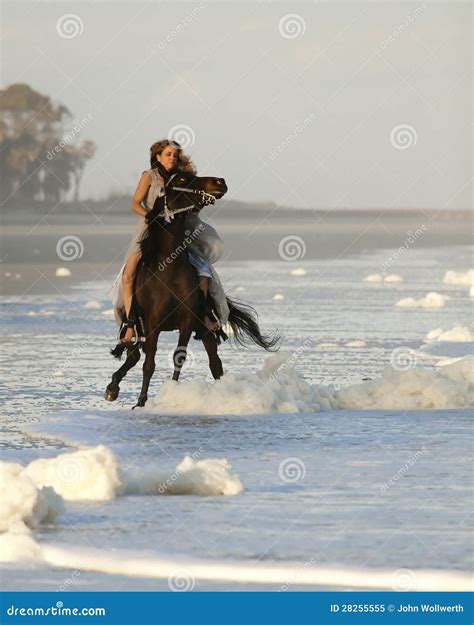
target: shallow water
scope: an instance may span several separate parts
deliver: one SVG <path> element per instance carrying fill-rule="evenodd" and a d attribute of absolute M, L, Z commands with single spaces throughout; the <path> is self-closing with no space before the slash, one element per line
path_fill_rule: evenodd
<path fill-rule="evenodd" d="M 472 484 L 470 474 L 469 411 L 457 410 L 406 412 L 388 411 L 328 411 L 310 414 L 277 414 L 253 416 L 165 416 L 129 410 L 138 396 L 141 368 L 129 373 L 116 404 L 107 404 L 101 397 L 116 363 L 107 353 L 117 333 L 113 318 L 102 313 L 110 307 L 104 296 L 108 284 L 102 281 L 77 284 L 72 295 L 10 297 L 3 307 L 4 459 L 26 463 L 38 457 L 55 455 L 73 443 L 103 444 L 115 450 L 123 467 L 145 470 L 151 466 L 175 467 L 185 454 L 227 458 L 245 486 L 244 494 L 232 498 L 126 496 L 100 503 L 67 502 L 67 512 L 53 525 L 34 532 L 39 541 L 105 549 L 130 549 L 157 554 L 180 554 L 186 557 L 246 561 L 308 562 L 353 567 L 470 569 L 472 558 L 466 502 Z M 292 362 L 306 380 L 336 388 L 380 375 L 395 347 L 419 348 L 427 332 L 438 327 L 449 329 L 454 323 L 469 324 L 471 307 L 466 288 L 441 283 L 446 270 L 467 270 L 471 251 L 463 246 L 437 249 L 410 250 L 389 270 L 404 277 L 402 284 L 368 284 L 362 278 L 379 270 L 388 252 L 323 261 L 227 263 L 218 270 L 230 294 L 254 304 L 265 331 L 277 326 L 284 337 L 283 348 L 294 355 Z M 73 573 L 38 564 L 41 576 L 23 565 L 3 566 L 5 588 L 57 589 Z M 148 589 L 168 587 L 166 582 L 83 572 L 72 577 L 71 589 Z M 266 355 L 259 349 L 241 351 L 224 344 L 220 350 L 226 372 L 260 370 Z M 431 290 L 451 296 L 445 308 L 434 310 L 399 310 L 394 305 L 401 297 L 421 297 Z M 161 337 L 151 395 L 170 372 L 169 360 L 178 335 L 171 333 Z M 204 351 L 193 341 L 182 379 L 209 377 Z M 294 481 L 283 481 L 280 467 L 288 458 L 302 462 L 304 476 Z M 44 435 L 32 434 L 27 424 L 46 421 L 52 413 L 62 427 L 43 426 Z M 196 588 L 227 589 L 233 585 L 197 582 Z M 83 307 L 91 299 L 100 302 L 100 310 Z M 290 275 L 295 266 L 306 269 L 305 276 Z M 365 342 L 358 347 L 345 346 L 354 339 Z M 279 292 L 284 300 L 272 299 Z"/>

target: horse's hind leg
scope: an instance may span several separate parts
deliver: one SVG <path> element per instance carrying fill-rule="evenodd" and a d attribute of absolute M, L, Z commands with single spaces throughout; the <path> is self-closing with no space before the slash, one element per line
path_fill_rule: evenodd
<path fill-rule="evenodd" d="M 145 345 L 145 359 L 143 367 L 143 378 L 142 387 L 138 401 L 135 407 L 143 407 L 147 401 L 147 397 L 150 381 L 155 369 L 155 357 L 159 333 L 159 330 L 153 330 L 147 334 L 147 339 Z"/>
<path fill-rule="evenodd" d="M 218 346 L 217 341 L 213 335 L 203 338 L 202 341 L 208 355 L 209 361 L 209 366 L 214 379 L 218 379 L 224 375 L 224 373 L 221 359 L 218 355 Z"/>
<path fill-rule="evenodd" d="M 180 372 L 183 365 L 186 359 L 187 355 L 187 348 L 192 332 L 192 321 L 183 328 L 181 330 L 180 328 L 178 344 L 175 350 L 173 357 L 174 369 L 172 379 L 176 381 L 179 379 Z"/>
<path fill-rule="evenodd" d="M 113 401 L 117 399 L 120 389 L 119 384 L 128 371 L 137 364 L 140 358 L 140 352 L 138 344 L 128 348 L 126 361 L 124 363 L 112 376 L 112 380 L 105 390 L 104 396 L 107 401 Z"/>

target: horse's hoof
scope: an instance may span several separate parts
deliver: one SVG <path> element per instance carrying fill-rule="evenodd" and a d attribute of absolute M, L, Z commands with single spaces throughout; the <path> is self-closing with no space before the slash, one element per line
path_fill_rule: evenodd
<path fill-rule="evenodd" d="M 104 396 L 105 400 L 110 401 L 115 401 L 117 398 L 119 394 L 119 389 L 110 389 L 108 386 L 105 391 Z"/>
<path fill-rule="evenodd" d="M 145 406 L 146 400 L 147 399 L 139 399 L 136 405 L 132 407 L 132 410 L 136 409 L 135 408 L 139 407 L 141 408 Z"/>

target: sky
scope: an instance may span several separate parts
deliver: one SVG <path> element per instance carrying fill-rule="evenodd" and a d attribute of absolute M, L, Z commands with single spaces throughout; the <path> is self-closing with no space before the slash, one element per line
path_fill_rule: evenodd
<path fill-rule="evenodd" d="M 125 1 L 27 1 L 3 2 L 3 86 L 23 82 L 68 108 L 82 127 L 76 139 L 93 139 L 98 147 L 95 157 L 88 163 L 81 189 L 81 198 L 103 198 L 113 192 L 132 193 L 143 170 L 149 168 L 149 146 L 158 139 L 170 137 L 180 141 L 195 162 L 199 174 L 225 177 L 231 199 L 308 208 L 470 208 L 472 204 L 472 11 L 471 2 L 437 1 L 307 2 L 243 1 L 193 2 Z"/>

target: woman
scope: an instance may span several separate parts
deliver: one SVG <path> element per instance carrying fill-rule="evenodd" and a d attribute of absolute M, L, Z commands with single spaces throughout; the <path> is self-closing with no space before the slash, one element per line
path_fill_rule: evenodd
<path fill-rule="evenodd" d="M 164 139 L 153 144 L 150 149 L 150 169 L 142 173 L 132 200 L 132 209 L 140 218 L 131 242 L 125 254 L 125 263 L 109 294 L 114 304 L 115 316 L 118 323 L 125 322 L 126 331 L 120 342 L 132 345 L 137 339 L 133 320 L 129 320 L 133 296 L 133 286 L 136 269 L 141 256 L 139 244 L 146 228 L 145 216 L 153 207 L 156 198 L 164 194 L 164 182 L 157 169 L 157 161 L 168 171 L 179 168 L 186 172 L 196 174 L 196 169 L 190 158 L 184 154 L 182 148 L 177 142 Z M 222 255 L 223 243 L 214 228 L 202 221 L 196 213 L 189 213 L 186 218 L 190 230 L 194 232 L 199 227 L 199 234 L 187 248 L 189 262 L 195 267 L 199 277 L 199 286 L 207 297 L 208 290 L 215 304 L 216 318 L 212 319 L 206 314 L 204 321 L 207 328 L 212 331 L 216 331 L 227 322 L 229 311 L 225 294 L 217 274 L 211 265 Z"/>

